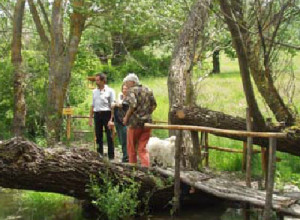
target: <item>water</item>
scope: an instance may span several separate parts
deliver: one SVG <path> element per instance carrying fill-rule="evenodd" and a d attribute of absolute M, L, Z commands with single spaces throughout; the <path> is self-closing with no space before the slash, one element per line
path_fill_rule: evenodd
<path fill-rule="evenodd" d="M 72 220 L 87 220 L 83 216 L 80 204 L 73 198 L 50 194 L 42 194 L 30 193 L 18 190 L 4 189 L 0 188 L 0 220 L 12 220 L 16 219 L 33 220 L 54 220 L 58 219 L 65 220 L 63 219 Z M 169 212 L 156 213 L 145 217 L 136 218 L 143 220 L 167 220 L 171 219 L 184 220 L 240 220 L 244 219 L 244 210 L 240 208 L 229 208 L 225 203 L 218 203 L 220 204 L 208 205 L 202 204 L 204 205 L 186 207 L 180 212 L 180 216 L 176 217 L 171 217 Z M 249 212 L 251 216 L 246 220 L 262 220 L 262 211 L 258 209 L 253 209 Z M 272 219 L 276 219 L 275 215 Z M 26 201 L 24 203 L 24 196 Z"/>

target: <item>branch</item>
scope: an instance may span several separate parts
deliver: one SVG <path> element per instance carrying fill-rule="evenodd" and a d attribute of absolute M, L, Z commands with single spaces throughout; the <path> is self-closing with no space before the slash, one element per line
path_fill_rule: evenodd
<path fill-rule="evenodd" d="M 76 55 L 77 53 L 78 47 L 81 37 L 83 31 L 85 26 L 85 22 L 87 17 L 81 12 L 80 11 L 82 7 L 83 9 L 84 4 L 84 0 L 76 0 L 78 1 L 73 1 L 72 7 L 73 5 L 73 12 L 70 16 L 70 28 L 69 45 L 69 49 L 70 63 L 72 64 L 75 60 Z"/>
<path fill-rule="evenodd" d="M 29 5 L 30 11 L 32 15 L 34 22 L 36 26 L 36 28 L 39 34 L 40 38 L 42 42 L 45 47 L 46 48 L 50 47 L 49 46 L 50 41 L 49 40 L 45 33 L 44 29 L 42 25 L 41 21 L 36 8 L 33 2 L 33 0 L 27 0 Z"/>
<path fill-rule="evenodd" d="M 44 6 L 40 0 L 38 0 L 38 3 L 40 7 L 45 21 L 47 25 L 48 30 L 50 33 L 51 29 L 51 25 L 49 21 L 47 13 L 44 7 Z"/>

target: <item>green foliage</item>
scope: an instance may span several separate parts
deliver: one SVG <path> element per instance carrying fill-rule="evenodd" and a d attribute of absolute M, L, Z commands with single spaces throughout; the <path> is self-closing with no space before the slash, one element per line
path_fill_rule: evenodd
<path fill-rule="evenodd" d="M 151 52 L 139 51 L 135 51 L 126 56 L 126 61 L 118 66 L 112 66 L 108 64 L 106 65 L 102 65 L 101 72 L 106 72 L 108 77 L 108 82 L 119 81 L 123 79 L 127 74 L 132 72 L 136 73 L 140 77 L 154 77 L 167 76 L 168 72 L 168 68 L 170 61 L 170 57 L 166 56 L 158 58 Z"/>
<path fill-rule="evenodd" d="M 93 200 L 93 204 L 99 209 L 100 213 L 105 215 L 109 220 L 123 219 L 132 216 L 136 215 L 136 210 L 140 202 L 137 195 L 140 188 L 140 184 L 131 179 L 127 178 L 119 178 L 117 183 L 110 177 L 108 173 L 100 173 L 101 178 L 104 182 L 99 186 L 96 178 L 92 176 L 90 184 L 88 189 L 90 194 L 96 200 Z"/>
<path fill-rule="evenodd" d="M 12 66 L 8 57 L 3 57 L 5 58 L 0 58 L 0 119 L 1 117 L 0 124 L 0 139 L 6 139 L 10 137 L 10 126 L 12 122 L 13 116 L 13 87 L 8 85 L 13 85 L 13 66 Z"/>
<path fill-rule="evenodd" d="M 26 106 L 27 109 L 26 120 L 27 136 L 32 140 L 42 139 L 45 135 L 44 127 L 45 125 L 45 120 L 47 101 L 47 94 L 48 74 L 48 70 L 49 66 L 47 60 L 46 55 L 42 52 L 34 50 L 23 50 L 23 58 L 24 65 L 26 69 L 26 83 L 27 85 L 25 94 Z"/>

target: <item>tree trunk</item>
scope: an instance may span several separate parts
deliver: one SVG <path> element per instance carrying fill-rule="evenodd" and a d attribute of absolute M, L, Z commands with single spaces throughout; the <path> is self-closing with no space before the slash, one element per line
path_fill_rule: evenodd
<path fill-rule="evenodd" d="M 249 51 L 248 53 L 249 65 L 251 72 L 251 74 L 260 93 L 273 113 L 275 117 L 278 122 L 284 122 L 288 125 L 292 125 L 295 121 L 294 117 L 291 110 L 286 106 L 278 92 L 274 84 L 273 78 L 272 76 L 271 69 L 268 65 L 263 69 L 260 59 L 261 59 L 260 50 L 259 40 L 255 45 L 249 45 L 248 49 Z"/>
<path fill-rule="evenodd" d="M 260 93 L 275 116 L 278 122 L 284 122 L 288 125 L 292 125 L 295 121 L 292 111 L 285 105 L 274 84 L 273 80 L 269 54 L 274 44 L 271 42 L 268 49 L 262 41 L 263 39 L 258 39 L 258 34 L 256 35 L 251 34 L 249 30 L 251 26 L 243 19 L 243 3 L 239 0 L 231 0 L 231 6 L 228 2 L 228 0 L 220 1 L 221 9 L 225 16 L 224 17 L 232 36 L 233 43 L 238 56 L 243 83 L 248 105 L 250 109 L 250 113 L 254 118 L 254 122 L 255 130 L 263 129 L 264 125 L 264 121 L 261 115 L 258 111 L 259 110 L 256 103 L 254 95 L 252 95 L 252 86 L 250 80 L 249 70 L 251 70 L 251 74 Z M 268 28 L 262 30 L 261 26 L 257 28 L 258 32 L 263 31 L 267 31 L 272 28 L 277 30 L 278 26 L 274 28 L 271 24 Z M 262 38 L 263 38 L 264 34 L 260 33 Z M 260 54 L 264 51 L 264 55 Z M 259 22 L 265 22 L 264 20 Z M 273 34 L 276 34 L 275 30 Z M 262 63 L 264 63 L 264 68 L 262 64 Z"/>
<path fill-rule="evenodd" d="M 213 68 L 212 73 L 220 73 L 220 60 L 219 58 L 220 50 L 215 50 L 213 53 Z"/>
<path fill-rule="evenodd" d="M 14 108 L 13 129 L 13 133 L 17 136 L 23 136 L 25 129 L 26 106 L 25 97 L 25 92 L 26 86 L 24 68 L 22 64 L 22 57 L 21 53 L 22 43 L 22 23 L 24 14 L 25 0 L 18 0 L 15 6 L 14 12 L 13 23 L 13 34 L 12 47 L 11 58 L 14 68 Z"/>
<path fill-rule="evenodd" d="M 240 117 L 236 117 L 219 112 L 199 107 L 177 106 L 172 109 L 169 115 L 172 124 L 188 125 L 203 126 L 223 129 L 240 130 L 246 130 L 246 120 Z M 299 137 L 300 130 L 292 127 L 290 128 L 277 127 L 273 126 L 273 127 L 265 127 L 265 132 L 279 132 L 284 129 L 288 134 L 288 139 L 278 139 L 278 145 L 277 150 L 295 155 L 300 156 L 300 135 Z M 253 143 L 264 147 L 268 147 L 268 140 L 265 138 L 254 138 Z M 246 138 L 234 136 L 221 136 L 231 138 L 237 140 L 246 141 Z M 219 146 L 222 147 L 227 147 L 225 146 Z"/>
<path fill-rule="evenodd" d="M 173 191 L 174 186 L 169 179 L 174 177 L 174 170 L 170 169 L 150 168 L 114 163 L 109 162 L 100 158 L 98 153 L 81 148 L 40 148 L 32 142 L 26 141 L 20 138 L 14 138 L 4 143 L 0 144 L 0 186 L 11 188 L 59 193 L 90 201 L 94 199 L 89 194 L 87 190 L 92 175 L 97 178 L 100 188 L 103 183 L 101 174 L 109 175 L 116 185 L 120 179 L 124 182 L 127 178 L 133 179 L 141 185 L 138 195 L 142 205 L 145 205 L 151 209 L 165 209 L 172 199 L 174 194 Z M 193 186 L 197 191 L 191 195 L 184 193 L 181 201 L 186 202 L 190 201 L 196 206 L 218 203 L 225 200 L 236 201 L 242 203 L 248 203 L 260 207 L 264 207 L 265 193 L 259 190 L 250 189 L 242 185 L 241 183 L 237 184 L 232 175 L 226 177 L 226 173 L 221 176 L 210 173 L 205 173 L 193 171 L 181 171 L 180 176 L 181 184 L 187 186 Z M 297 203 L 297 198 L 274 195 L 272 208 L 277 211 L 298 216 L 300 215 L 299 211 L 293 210 L 293 205 Z"/>
<path fill-rule="evenodd" d="M 192 81 L 192 71 L 194 64 L 194 60 L 196 52 L 197 46 L 201 38 L 201 34 L 203 31 L 208 17 L 207 8 L 209 4 L 209 0 L 204 1 L 198 0 L 193 6 L 188 18 L 184 25 L 182 29 L 177 43 L 173 52 L 171 63 L 169 70 L 168 84 L 169 96 L 169 108 L 171 109 L 173 105 L 194 105 L 194 91 Z M 183 144 L 185 149 L 183 154 L 190 154 L 189 149 L 192 144 L 191 139 L 191 134 L 188 132 L 183 132 L 184 140 Z M 197 143 L 196 139 L 193 143 Z M 184 157 L 183 160 L 184 163 Z"/>
<path fill-rule="evenodd" d="M 84 5 L 84 0 L 77 0 L 72 3 L 73 8 L 73 12 L 70 16 L 70 32 L 68 42 L 64 44 L 63 27 L 63 0 L 56 0 L 53 4 L 52 15 L 51 38 L 50 49 L 49 80 L 47 110 L 46 122 L 47 130 L 47 138 L 48 146 L 53 146 L 56 142 L 60 140 L 62 121 L 62 113 L 64 102 L 69 84 L 71 75 L 71 71 L 77 52 L 83 30 L 86 17 L 78 11 Z"/>
<path fill-rule="evenodd" d="M 59 193 L 75 197 L 79 199 L 88 200 L 92 200 L 87 190 L 89 184 L 92 176 L 98 177 L 100 187 L 103 182 L 99 174 L 106 173 L 118 183 L 118 179 L 126 180 L 126 178 L 132 178 L 141 184 L 139 196 L 144 202 L 148 195 L 151 195 L 149 203 L 150 206 L 155 205 L 163 207 L 169 203 L 173 196 L 173 186 L 167 176 L 162 175 L 157 172 L 148 170 L 147 168 L 115 163 L 111 163 L 99 157 L 98 153 L 82 148 L 73 148 L 69 149 L 63 148 L 48 148 L 44 149 L 39 147 L 33 143 L 20 138 L 14 138 L 0 145 L 0 183 L 1 187 Z M 161 183 L 158 188 L 157 183 Z M 152 175 L 148 175 L 150 171 Z"/>
<path fill-rule="evenodd" d="M 251 118 L 253 118 L 253 127 L 254 131 L 260 131 L 264 130 L 265 126 L 265 122 L 263 117 L 258 107 L 255 97 L 251 81 L 249 68 L 246 51 L 248 38 L 246 32 L 243 19 L 243 14 L 241 9 L 243 4 L 238 0 L 233 0 L 231 6 L 228 2 L 228 0 L 221 0 L 219 1 L 221 8 L 222 13 L 223 11 L 225 21 L 230 31 L 232 38 L 233 45 L 237 53 L 239 64 L 240 71 L 242 79 L 244 91 L 249 109 Z M 235 21 L 237 19 L 243 24 L 239 26 Z"/>
<path fill-rule="evenodd" d="M 122 36 L 123 35 L 119 32 L 112 32 L 111 34 L 112 40 L 113 52 L 112 65 L 118 65 L 124 61 L 124 56 L 126 55 L 126 51 L 124 47 Z"/>

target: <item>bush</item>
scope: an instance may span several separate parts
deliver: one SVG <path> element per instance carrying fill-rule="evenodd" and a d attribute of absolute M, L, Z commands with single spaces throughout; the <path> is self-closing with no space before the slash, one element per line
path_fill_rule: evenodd
<path fill-rule="evenodd" d="M 89 189 L 90 195 L 94 198 L 93 203 L 98 209 L 100 213 L 105 215 L 107 219 L 111 220 L 122 219 L 132 216 L 136 215 L 136 210 L 139 204 L 139 200 L 138 199 L 137 194 L 140 188 L 140 184 L 139 184 L 133 180 L 127 178 L 119 179 L 119 182 L 115 184 L 110 176 L 106 173 L 102 174 L 100 173 L 101 178 L 102 176 L 103 184 L 99 186 L 95 177 L 91 178 L 91 183 Z"/>

